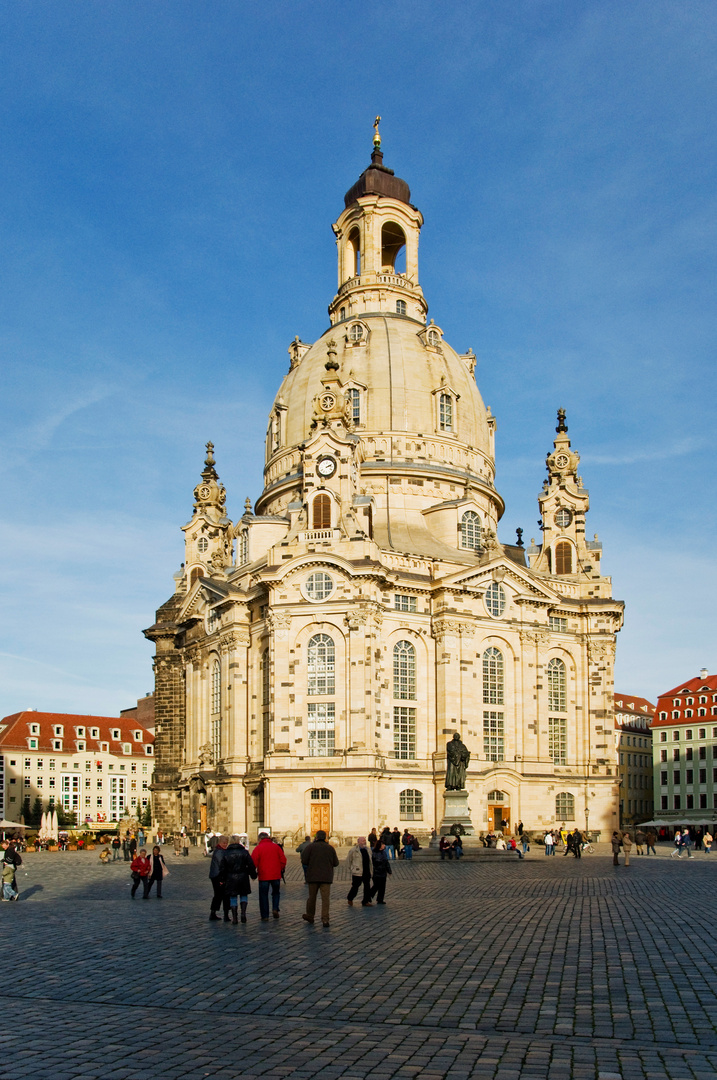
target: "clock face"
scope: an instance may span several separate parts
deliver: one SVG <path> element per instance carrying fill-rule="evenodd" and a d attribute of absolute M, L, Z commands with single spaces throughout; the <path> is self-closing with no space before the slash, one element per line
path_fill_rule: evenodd
<path fill-rule="evenodd" d="M 333 476 L 336 470 L 337 466 L 335 459 L 329 456 L 320 458 L 317 464 L 317 470 L 320 476 L 327 478 Z"/>
<path fill-rule="evenodd" d="M 320 403 L 322 410 L 326 411 L 330 411 L 334 406 L 336 402 L 336 397 L 332 394 L 328 393 L 321 396 Z"/>
<path fill-rule="evenodd" d="M 210 488 L 205 485 L 200 487 L 198 493 L 200 498 L 205 499 L 209 498 L 210 492 Z"/>
<path fill-rule="evenodd" d="M 563 454 L 556 455 L 555 462 L 557 468 L 562 469 L 566 468 L 569 463 L 569 459 L 567 455 Z"/>

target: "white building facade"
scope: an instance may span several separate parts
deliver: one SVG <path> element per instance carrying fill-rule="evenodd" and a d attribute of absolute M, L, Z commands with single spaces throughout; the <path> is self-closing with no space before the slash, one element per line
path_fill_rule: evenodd
<path fill-rule="evenodd" d="M 466 787 L 476 831 L 520 819 L 536 831 L 558 821 L 607 831 L 617 827 L 618 792 L 613 741 L 613 662 L 623 605 L 611 598 L 611 580 L 600 573 L 601 545 L 584 533 L 588 501 L 561 409 L 540 500 L 542 542 L 501 544 L 496 537 L 504 505 L 495 485 L 495 420 L 478 393 L 473 352 L 456 353 L 428 314 L 418 277 L 419 211 L 411 204 L 409 186 L 384 167 L 378 142 L 371 163 L 345 198 L 345 208 L 333 226 L 338 249 L 338 290 L 329 307 L 330 326 L 311 346 L 296 338 L 289 348 L 290 364 L 269 416 L 262 495 L 235 524 L 227 516 L 211 443 L 185 536 L 185 563 L 174 592 L 145 634 L 155 643 L 156 766 L 153 805 L 163 828 L 180 821 L 255 834 L 261 824 L 288 838 L 323 827 L 340 839 L 377 827 L 409 824 L 420 835 L 441 824 L 447 742 L 456 730 L 472 754 Z"/>

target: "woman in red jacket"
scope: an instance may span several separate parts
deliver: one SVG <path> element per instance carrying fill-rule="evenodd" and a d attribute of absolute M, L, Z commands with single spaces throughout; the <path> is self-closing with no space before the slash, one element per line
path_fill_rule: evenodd
<path fill-rule="evenodd" d="M 133 882 L 131 893 L 133 899 L 140 885 L 144 885 L 150 870 L 150 860 L 147 858 L 146 849 L 142 848 L 134 858 L 131 863 L 131 874 Z"/>

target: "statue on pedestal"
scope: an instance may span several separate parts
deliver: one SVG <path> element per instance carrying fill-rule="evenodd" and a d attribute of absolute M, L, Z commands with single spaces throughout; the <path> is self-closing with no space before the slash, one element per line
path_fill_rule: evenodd
<path fill-rule="evenodd" d="M 458 733 L 454 733 L 452 739 L 447 745 L 447 767 L 445 785 L 446 790 L 453 791 L 460 791 L 465 789 L 466 773 L 470 758 L 470 753 L 465 745 L 461 740 Z"/>

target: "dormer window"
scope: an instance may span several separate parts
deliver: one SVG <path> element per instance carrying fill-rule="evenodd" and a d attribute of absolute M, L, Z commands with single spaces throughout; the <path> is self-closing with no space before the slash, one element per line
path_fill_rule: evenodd
<path fill-rule="evenodd" d="M 40 735 L 40 726 L 36 723 L 32 723 L 30 726 L 30 735 Z"/>
<path fill-rule="evenodd" d="M 32 737 L 28 739 L 28 745 L 29 749 L 34 750 L 38 749 L 38 739 Z"/>
<path fill-rule="evenodd" d="M 86 745 L 84 740 L 77 740 L 76 745 L 77 751 L 80 752 L 80 751 L 84 752 L 86 748 Z"/>
<path fill-rule="evenodd" d="M 475 511 L 468 510 L 463 515 L 461 519 L 460 529 L 461 541 L 461 548 L 469 550 L 479 550 L 481 545 L 481 523 L 478 515 Z"/>
<path fill-rule="evenodd" d="M 135 742 L 143 742 L 143 734 L 141 730 L 137 730 L 133 732 L 133 738 Z"/>
<path fill-rule="evenodd" d="M 100 748 L 101 752 L 105 752 L 105 753 L 109 752 L 109 743 L 105 742 L 100 742 Z M 97 763 L 98 768 L 101 768 L 101 763 Z"/>
<path fill-rule="evenodd" d="M 453 431 L 454 424 L 453 411 L 453 398 L 449 393 L 441 392 L 439 399 L 439 429 L 442 431 Z"/>
<path fill-rule="evenodd" d="M 434 329 L 429 329 L 427 333 L 427 342 L 429 346 L 435 347 L 439 347 L 441 343 L 441 337 L 439 331 Z"/>
<path fill-rule="evenodd" d="M 347 399 L 351 412 L 351 418 L 354 424 L 359 424 L 361 420 L 361 404 L 360 391 L 356 388 L 349 388 L 347 391 Z"/>
<path fill-rule="evenodd" d="M 99 739 L 100 732 L 98 727 L 94 727 L 90 729 L 90 737 L 94 739 Z"/>
<path fill-rule="evenodd" d="M 62 739 L 53 739 L 52 742 L 53 750 L 61 752 L 63 748 Z"/>
<path fill-rule="evenodd" d="M 86 734 L 86 730 L 84 726 L 78 726 L 76 729 L 76 734 L 78 738 L 85 738 Z"/>
<path fill-rule="evenodd" d="M 144 747 L 146 748 L 145 749 L 146 755 L 150 756 L 153 755 L 153 747 L 150 743 Z"/>
<path fill-rule="evenodd" d="M 64 729 L 62 725 L 55 725 L 53 728 L 53 733 L 55 737 L 61 738 L 64 733 Z"/>
<path fill-rule="evenodd" d="M 353 323 L 349 329 L 349 340 L 353 343 L 358 343 L 364 338 L 364 331 L 362 325 L 359 323 Z"/>
<path fill-rule="evenodd" d="M 115 741 L 119 741 L 121 737 L 120 729 L 111 729 L 111 739 Z"/>

